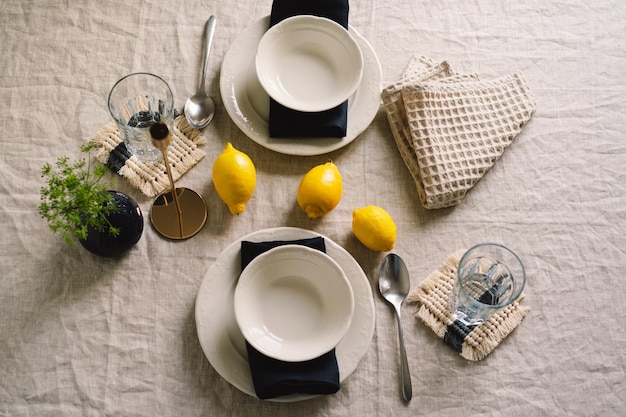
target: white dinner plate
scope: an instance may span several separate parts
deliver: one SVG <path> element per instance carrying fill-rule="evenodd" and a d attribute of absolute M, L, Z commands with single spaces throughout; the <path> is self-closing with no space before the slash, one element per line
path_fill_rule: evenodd
<path fill-rule="evenodd" d="M 269 357 L 288 362 L 303 362 L 322 356 L 337 346 L 349 329 L 354 309 L 354 299 L 351 286 L 341 267 L 328 255 L 318 250 L 301 245 L 283 245 L 268 251 L 254 258 L 240 275 L 234 294 L 234 308 L 236 321 L 245 339 L 259 352 Z"/>
<path fill-rule="evenodd" d="M 350 26 L 349 31 L 359 44 L 363 56 L 364 64 L 361 82 L 357 90 L 348 100 L 348 116 L 347 135 L 342 138 L 270 138 L 268 125 L 269 113 L 269 97 L 261 85 L 256 74 L 255 63 L 256 50 L 260 40 L 269 27 L 270 16 L 266 16 L 257 21 L 241 33 L 232 43 L 223 60 L 220 77 L 220 89 L 223 102 L 227 112 L 235 124 L 252 140 L 262 146 L 283 154 L 304 156 L 319 155 L 333 151 L 349 144 L 372 123 L 380 107 L 382 86 L 382 70 L 375 52 L 366 39 Z"/>
<path fill-rule="evenodd" d="M 304 239 L 319 236 L 325 237 L 326 253 L 340 265 L 349 281 L 354 294 L 354 311 L 352 321 L 348 332 L 336 348 L 336 353 L 341 383 L 353 373 L 368 350 L 373 335 L 375 323 L 375 309 L 373 296 L 369 280 L 356 260 L 342 247 L 328 238 L 310 230 L 288 227 L 280 227 L 254 232 L 231 243 L 217 258 L 206 274 L 199 288 L 195 308 L 195 318 L 199 340 L 205 355 L 212 366 L 225 380 L 243 392 L 256 397 L 248 361 L 245 340 L 236 323 L 234 315 L 233 297 L 238 277 L 241 271 L 241 262 L 240 249 L 242 240 L 259 242 L 263 241 Z M 315 396 L 295 394 L 273 399 L 271 401 L 301 401 Z"/>

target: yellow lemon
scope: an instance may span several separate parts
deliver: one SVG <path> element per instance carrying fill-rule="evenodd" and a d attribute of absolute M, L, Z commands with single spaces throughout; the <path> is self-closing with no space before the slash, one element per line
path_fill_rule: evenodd
<path fill-rule="evenodd" d="M 323 216 L 336 207 L 340 200 L 342 195 L 342 177 L 336 165 L 331 162 L 313 167 L 302 179 L 299 185 L 297 195 L 297 200 L 300 207 L 307 215 L 309 219 L 314 219 Z"/>
<path fill-rule="evenodd" d="M 376 206 L 367 206 L 353 211 L 352 228 L 354 234 L 361 243 L 371 250 L 376 251 L 388 251 L 394 248 L 396 238 L 397 228 L 392 218 L 383 208 Z"/>
<path fill-rule="evenodd" d="M 216 159 L 212 167 L 213 183 L 218 195 L 227 206 L 231 214 L 239 214 L 243 212 L 246 204 L 251 197 L 255 189 L 256 183 L 256 172 L 254 164 L 246 154 L 234 148 L 230 142 L 227 142 L 223 151 Z"/>

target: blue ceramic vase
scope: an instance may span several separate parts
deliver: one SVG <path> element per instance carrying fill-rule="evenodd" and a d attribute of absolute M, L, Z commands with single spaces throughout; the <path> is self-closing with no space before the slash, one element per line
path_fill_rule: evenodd
<path fill-rule="evenodd" d="M 108 218 L 112 225 L 120 229 L 120 234 L 114 237 L 105 232 L 101 232 L 91 227 L 88 228 L 88 234 L 86 239 L 80 241 L 81 245 L 90 252 L 96 255 L 106 257 L 116 257 L 122 255 L 134 246 L 139 240 L 142 234 L 144 225 L 143 216 L 138 204 L 129 196 L 120 192 L 110 190 L 118 207 L 118 211 L 109 215 Z"/>

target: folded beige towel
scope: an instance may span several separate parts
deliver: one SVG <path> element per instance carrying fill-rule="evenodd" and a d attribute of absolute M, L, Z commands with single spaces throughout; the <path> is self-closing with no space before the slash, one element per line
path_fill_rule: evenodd
<path fill-rule="evenodd" d="M 456 281 L 456 274 L 459 261 L 466 250 L 462 250 L 453 254 L 438 268 L 434 271 L 414 290 L 410 293 L 407 302 L 416 305 L 416 316 L 450 347 L 466 359 L 474 361 L 483 359 L 493 351 L 521 322 L 529 311 L 529 307 L 521 305 L 523 295 L 511 305 L 493 315 L 486 321 L 479 325 L 467 326 L 460 322 L 454 320 L 448 301 Z"/>
<path fill-rule="evenodd" d="M 123 137 L 116 124 L 113 120 L 102 128 L 91 141 L 97 147 L 94 155 L 97 160 L 106 165 L 112 170 L 128 180 L 130 184 L 139 189 L 147 196 L 153 197 L 170 188 L 166 167 L 163 161 L 153 164 L 144 163 L 135 156 L 129 153 L 123 141 Z M 199 130 L 192 128 L 187 122 L 184 116 L 177 115 L 173 122 L 172 135 L 172 140 L 168 149 L 168 158 L 170 162 L 173 180 L 176 181 L 203 158 L 206 154 L 197 147 L 207 143 Z"/>
<path fill-rule="evenodd" d="M 475 74 L 456 74 L 445 61 L 438 63 L 429 58 L 416 55 L 411 60 L 401 79 L 383 90 L 383 102 L 394 138 L 403 159 L 414 179 L 422 205 L 429 209 L 448 207 L 458 204 L 468 192 L 495 163 L 519 133 L 535 111 L 535 102 L 529 88 L 521 74 L 517 72 L 501 78 L 483 81 Z"/>

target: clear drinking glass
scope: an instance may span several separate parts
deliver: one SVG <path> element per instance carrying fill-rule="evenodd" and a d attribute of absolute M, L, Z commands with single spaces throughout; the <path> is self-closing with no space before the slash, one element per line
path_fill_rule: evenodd
<path fill-rule="evenodd" d="M 471 248 L 464 254 L 459 263 L 456 282 L 449 300 L 454 319 L 460 321 L 466 325 L 477 325 L 484 322 L 494 313 L 500 311 L 515 302 L 521 295 L 525 285 L 526 279 L 524 266 L 518 256 L 508 248 L 496 243 L 482 243 Z"/>
<path fill-rule="evenodd" d="M 122 78 L 114 85 L 109 94 L 108 103 L 110 114 L 116 122 L 123 136 L 125 145 L 132 154 L 136 155 L 141 162 L 154 163 L 162 159 L 161 151 L 152 145 L 149 130 L 150 126 L 158 122 L 166 123 L 171 131 L 174 114 L 174 100 L 172 92 L 166 81 L 152 73 L 133 73 Z"/>

